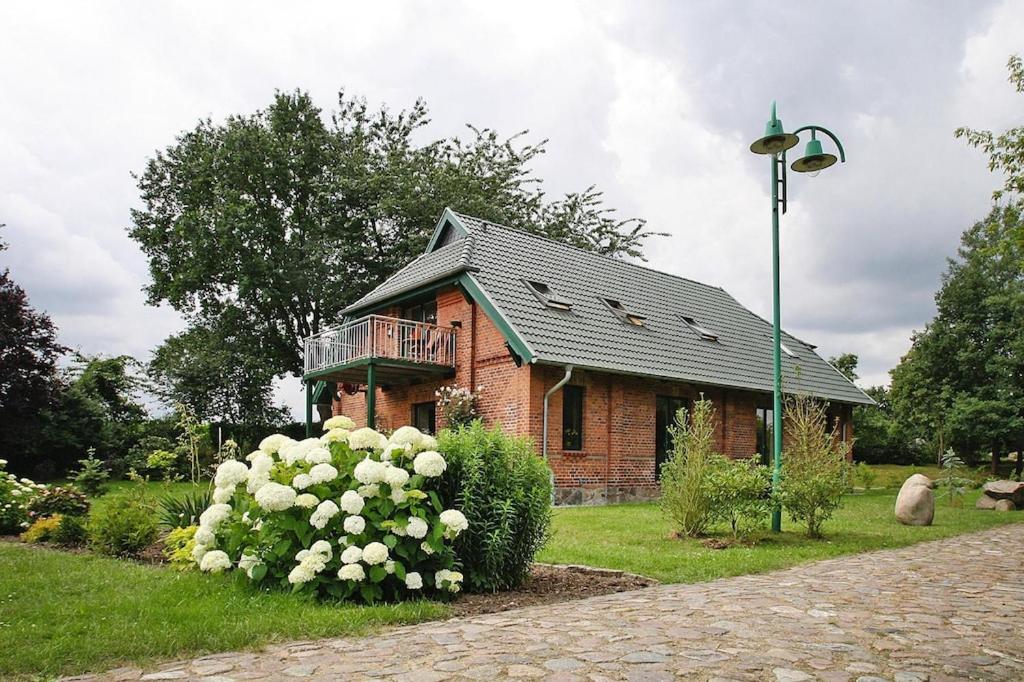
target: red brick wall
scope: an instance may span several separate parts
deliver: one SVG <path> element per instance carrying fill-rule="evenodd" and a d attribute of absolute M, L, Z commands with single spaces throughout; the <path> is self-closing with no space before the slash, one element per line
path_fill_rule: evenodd
<path fill-rule="evenodd" d="M 562 390 L 552 394 L 549 405 L 548 457 L 559 487 L 610 491 L 606 498 L 617 499 L 625 489 L 627 498 L 655 494 L 655 426 L 656 396 L 662 395 L 696 399 L 701 395 L 713 402 L 716 415 L 716 441 L 721 453 L 731 457 L 749 457 L 756 452 L 756 407 L 770 405 L 772 396 L 734 389 L 707 387 L 576 369 L 569 383 L 584 387 L 584 433 L 581 451 L 562 452 Z M 456 369 L 454 376 L 403 387 L 379 388 L 377 395 L 377 427 L 386 431 L 410 422 L 412 404 L 432 400 L 438 386 L 453 383 L 479 391 L 481 416 L 488 427 L 499 424 L 507 432 L 532 438 L 540 451 L 543 429 L 543 395 L 564 376 L 564 368 L 551 366 L 515 366 L 499 330 L 478 306 L 467 300 L 459 290 L 452 288 L 438 293 L 438 324 L 457 327 Z M 365 392 L 343 396 L 333 404 L 333 413 L 350 415 L 358 424 L 366 424 Z M 829 414 L 846 422 L 848 437 L 852 437 L 851 406 L 834 406 Z M 438 410 L 436 429 L 446 426 Z M 386 314 L 397 315 L 399 311 L 390 309 Z"/>

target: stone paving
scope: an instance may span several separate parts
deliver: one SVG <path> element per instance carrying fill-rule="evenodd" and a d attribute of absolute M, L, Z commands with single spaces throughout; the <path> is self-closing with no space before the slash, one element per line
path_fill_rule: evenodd
<path fill-rule="evenodd" d="M 381 679 L 427 682 L 437 680 L 535 679 L 556 682 L 582 680 L 734 680 L 902 682 L 972 679 L 1024 680 L 1024 523 L 997 529 L 913 546 L 812 563 L 768 574 L 730 578 L 697 585 L 664 585 L 636 591 L 477 617 L 407 626 L 366 638 L 344 638 L 273 646 L 257 653 L 228 653 L 165 665 L 154 671 L 122 669 L 89 679 L 116 680 L 286 680 L 300 678 L 342 680 Z"/>

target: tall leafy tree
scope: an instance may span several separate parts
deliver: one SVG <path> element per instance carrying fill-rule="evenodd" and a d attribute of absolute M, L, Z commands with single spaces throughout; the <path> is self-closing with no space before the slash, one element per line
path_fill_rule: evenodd
<path fill-rule="evenodd" d="M 8 269 L 4 268 L 0 273 L 0 456 L 10 461 L 11 470 L 29 474 L 34 459 L 38 452 L 38 434 L 42 426 L 42 415 L 51 404 L 60 387 L 56 361 L 68 350 L 57 342 L 55 326 L 49 316 L 32 308 L 25 291 L 12 280 Z M 0 252 L 6 250 L 6 244 L 0 240 Z"/>
<path fill-rule="evenodd" d="M 544 152 L 544 142 L 525 144 L 522 134 L 504 139 L 492 130 L 470 128 L 468 137 L 429 141 L 428 107 L 419 100 L 407 111 L 371 110 L 364 101 L 340 93 L 338 109 L 327 117 L 304 92 L 278 93 L 267 108 L 250 115 L 231 116 L 223 124 L 205 120 L 151 159 L 138 178 L 143 207 L 133 212 L 131 234 L 148 258 L 152 281 L 147 289 L 150 303 L 167 302 L 186 316 L 194 328 L 219 329 L 210 323 L 232 310 L 233 321 L 261 337 L 261 343 L 237 352 L 253 355 L 255 364 L 267 363 L 280 372 L 300 373 L 300 340 L 339 320 L 341 310 L 423 250 L 435 220 L 446 206 L 612 255 L 638 256 L 648 233 L 640 220 L 618 220 L 602 205 L 601 194 L 592 187 L 550 202 L 530 169 L 532 161 Z"/>

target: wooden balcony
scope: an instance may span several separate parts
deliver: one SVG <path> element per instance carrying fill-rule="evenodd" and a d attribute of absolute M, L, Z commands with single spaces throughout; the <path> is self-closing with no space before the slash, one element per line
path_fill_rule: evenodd
<path fill-rule="evenodd" d="M 444 376 L 454 373 L 456 356 L 456 333 L 454 329 L 433 324 L 376 315 L 369 315 L 304 339 L 304 378 L 358 384 L 368 384 L 368 369 L 373 366 L 376 384 L 381 386 L 416 383 L 434 376 Z"/>

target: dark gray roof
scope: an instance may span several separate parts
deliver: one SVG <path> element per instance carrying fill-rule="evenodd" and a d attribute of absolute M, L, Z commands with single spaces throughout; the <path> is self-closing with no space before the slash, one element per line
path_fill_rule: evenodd
<path fill-rule="evenodd" d="M 445 279 L 472 268 L 470 261 L 474 241 L 471 236 L 461 238 L 417 257 L 379 286 L 345 309 L 344 314 L 371 306 L 437 281 Z"/>
<path fill-rule="evenodd" d="M 590 252 L 529 233 L 447 211 L 446 215 L 458 222 L 460 239 L 416 259 L 357 305 L 365 308 L 367 300 L 380 302 L 404 289 L 415 288 L 460 271 L 473 278 L 531 351 L 535 362 L 574 366 L 768 392 L 772 391 L 772 362 L 771 325 L 741 305 L 723 289 Z M 871 399 L 801 341 L 784 332 L 782 341 L 797 357 L 783 356 L 784 391 L 808 394 L 842 402 L 871 404 Z M 547 307 L 527 288 L 526 279 L 543 283 L 571 302 L 571 311 L 560 311 Z M 647 318 L 643 327 L 627 324 L 607 306 L 603 299 L 619 300 L 627 310 Z M 717 342 L 701 339 L 682 319 L 685 315 L 718 336 Z"/>

